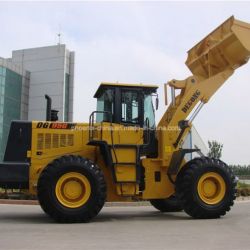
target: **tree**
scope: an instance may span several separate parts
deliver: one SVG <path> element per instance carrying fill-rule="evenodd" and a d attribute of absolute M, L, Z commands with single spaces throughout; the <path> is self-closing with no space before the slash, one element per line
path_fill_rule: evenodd
<path fill-rule="evenodd" d="M 221 158 L 222 154 L 223 144 L 220 143 L 214 140 L 210 141 L 208 141 L 209 152 L 208 153 L 208 157 L 219 159 Z"/>

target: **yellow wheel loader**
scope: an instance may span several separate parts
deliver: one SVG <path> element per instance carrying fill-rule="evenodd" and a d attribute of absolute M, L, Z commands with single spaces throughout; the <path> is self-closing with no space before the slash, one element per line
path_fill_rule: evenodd
<path fill-rule="evenodd" d="M 194 119 L 203 106 L 231 75 L 239 67 L 248 61 L 250 54 L 250 24 L 239 21 L 231 17 L 191 49 L 188 53 L 186 64 L 191 71 L 193 75 L 182 81 L 176 80 L 169 81 L 165 86 L 165 97 L 167 97 L 167 90 L 171 89 L 171 102 L 162 117 L 158 125 L 155 124 L 154 107 L 152 99 L 155 98 L 158 105 L 157 89 L 156 85 L 102 83 L 99 87 L 94 96 L 97 100 L 97 110 L 92 113 L 87 123 L 68 123 L 56 121 L 13 121 L 11 125 L 3 163 L 0 164 L 0 186 L 4 188 L 12 188 L 23 189 L 32 194 L 37 195 L 40 204 L 45 213 L 59 222 L 87 222 L 94 218 L 100 211 L 106 202 L 121 202 L 147 200 L 157 209 L 163 212 L 179 211 L 183 209 L 186 213 L 195 218 L 218 218 L 226 214 L 234 203 L 236 188 L 236 179 L 227 165 L 219 159 L 212 159 L 204 156 L 185 162 L 185 155 L 199 150 L 183 147 L 183 142 L 192 125 Z"/>

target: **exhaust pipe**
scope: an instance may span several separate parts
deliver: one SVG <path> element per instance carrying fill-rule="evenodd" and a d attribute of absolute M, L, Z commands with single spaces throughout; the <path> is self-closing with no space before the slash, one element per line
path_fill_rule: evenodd
<path fill-rule="evenodd" d="M 47 101 L 46 110 L 46 121 L 51 121 L 51 109 L 52 101 L 51 97 L 46 94 L 45 97 Z"/>

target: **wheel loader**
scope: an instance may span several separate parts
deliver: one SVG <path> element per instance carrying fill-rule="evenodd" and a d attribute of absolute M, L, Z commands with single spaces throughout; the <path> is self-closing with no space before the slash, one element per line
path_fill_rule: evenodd
<path fill-rule="evenodd" d="M 183 143 L 192 126 L 192 122 L 198 113 L 214 94 L 234 72 L 239 67 L 247 63 L 250 55 L 250 24 L 237 20 L 232 16 L 195 46 L 189 50 L 186 65 L 193 74 L 184 80 L 172 80 L 164 85 L 166 103 L 169 89 L 171 94 L 171 101 L 157 126 L 155 122 L 155 109 L 158 105 L 157 85 L 109 83 L 101 83 L 94 96 L 97 100 L 97 109 L 90 116 L 88 123 L 70 123 L 55 121 L 13 121 L 10 128 L 4 159 L 0 166 L 0 187 L 5 188 L 12 188 L 25 190 L 29 193 L 37 196 L 42 209 L 57 222 L 69 223 L 78 222 L 88 222 L 98 214 L 106 202 L 148 201 L 157 209 L 162 212 L 167 212 L 183 210 L 192 217 L 201 219 L 218 218 L 226 214 L 233 204 L 236 196 L 236 178 L 228 166 L 220 160 L 203 156 L 187 161 L 184 155 L 199 151 L 198 149 L 184 148 Z"/>

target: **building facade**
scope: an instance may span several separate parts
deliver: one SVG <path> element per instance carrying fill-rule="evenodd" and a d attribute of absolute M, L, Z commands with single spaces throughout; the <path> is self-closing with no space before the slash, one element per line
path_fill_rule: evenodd
<path fill-rule="evenodd" d="M 67 50 L 66 45 L 60 44 L 59 45 L 44 47 L 19 50 L 12 51 L 12 62 L 24 68 L 30 72 L 29 104 L 28 111 L 28 120 L 44 120 L 46 116 L 46 104 L 44 96 L 47 94 L 52 98 L 52 108 L 59 111 L 58 118 L 62 121 L 72 121 L 73 117 L 73 94 L 74 72 L 74 52 Z"/>
<path fill-rule="evenodd" d="M 12 52 L 12 57 L 7 59 L 0 58 L 0 161 L 3 159 L 11 121 L 14 120 L 46 120 L 46 105 L 45 94 L 49 95 L 52 99 L 52 109 L 59 110 L 58 117 L 60 121 L 72 121 L 73 117 L 73 100 L 74 78 L 74 52 L 69 51 L 64 44 L 60 44 L 52 46 L 17 50 Z"/>
<path fill-rule="evenodd" d="M 14 64 L 9 60 L 4 59 L 0 57 L 0 161 L 3 157 L 4 153 L 6 144 L 8 137 L 9 128 L 12 120 L 28 120 L 28 111 L 29 89 L 29 79 L 30 75 L 29 72 L 18 66 Z"/>

